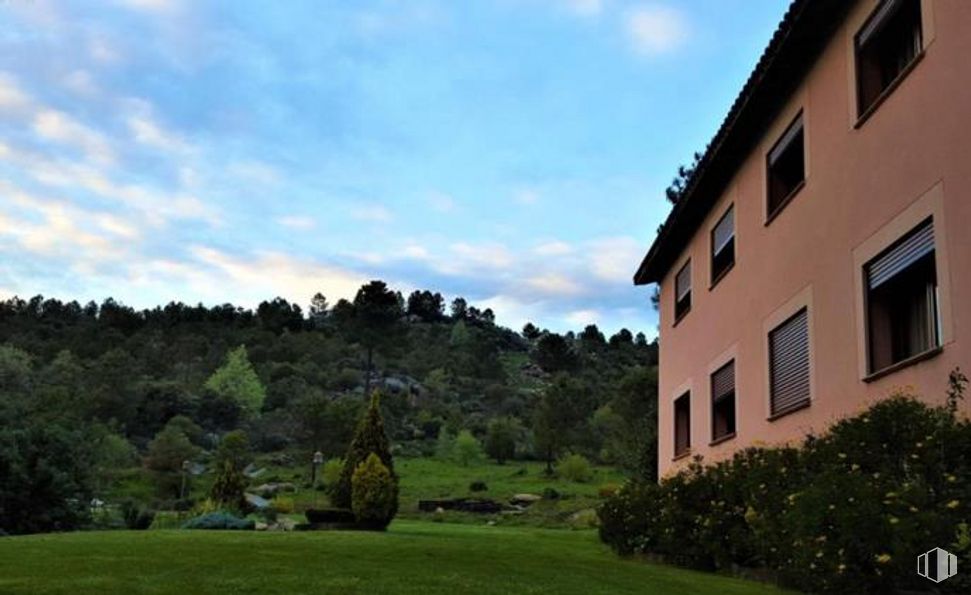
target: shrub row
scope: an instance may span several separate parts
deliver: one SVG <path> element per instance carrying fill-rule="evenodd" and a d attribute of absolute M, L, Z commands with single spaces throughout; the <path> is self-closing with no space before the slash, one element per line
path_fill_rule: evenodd
<path fill-rule="evenodd" d="M 911 397 L 897 396 L 876 404 L 863 413 L 836 423 L 825 435 L 807 438 L 800 448 L 751 448 L 738 452 L 732 459 L 707 466 L 696 458 L 686 469 L 658 483 L 627 483 L 599 508 L 601 539 L 620 554 L 654 554 L 674 563 L 708 570 L 737 571 L 740 567 L 770 570 L 783 585 L 811 592 L 886 593 L 896 589 L 925 589 L 929 584 L 915 573 L 917 555 L 939 546 L 964 557 L 958 566 L 971 567 L 971 540 L 966 523 L 971 516 L 971 423 L 955 415 L 952 407 L 930 407 Z M 961 591 L 969 586 L 956 579 L 941 584 L 941 588 Z"/>

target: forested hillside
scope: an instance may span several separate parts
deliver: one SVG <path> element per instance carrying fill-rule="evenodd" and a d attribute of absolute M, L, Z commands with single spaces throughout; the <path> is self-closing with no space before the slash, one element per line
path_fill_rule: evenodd
<path fill-rule="evenodd" d="M 307 311 L 280 298 L 263 303 L 254 311 L 227 304 L 213 307 L 175 303 L 141 312 L 109 299 L 85 305 L 35 297 L 27 301 L 16 298 L 0 303 L 0 407 L 5 423 L 0 432 L 0 460 L 9 468 L 1 482 L 29 481 L 32 449 L 48 459 L 64 456 L 62 463 L 49 462 L 52 476 L 43 489 L 96 492 L 98 470 L 142 461 L 149 468 L 166 466 L 159 450 L 211 451 L 226 432 L 242 428 L 256 451 L 322 452 L 328 457 L 342 455 L 369 390 L 380 388 L 386 425 L 396 452 L 408 456 L 430 455 L 456 435 L 477 437 L 495 460 L 526 458 L 552 461 L 570 451 L 604 463 L 618 465 L 639 476 L 653 474 L 657 345 L 624 329 L 608 339 L 594 326 L 561 336 L 527 324 L 521 334 L 496 325 L 491 310 L 481 311 L 459 297 L 447 307 L 441 295 L 423 291 L 404 297 L 377 280 L 361 288 L 353 302 L 342 300 L 331 307 L 321 294 L 314 297 Z"/>

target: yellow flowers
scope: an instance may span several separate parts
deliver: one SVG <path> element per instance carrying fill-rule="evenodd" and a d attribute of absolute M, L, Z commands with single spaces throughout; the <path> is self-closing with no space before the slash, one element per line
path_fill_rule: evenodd
<path fill-rule="evenodd" d="M 946 478 L 949 483 L 955 483 L 957 480 L 956 476 L 952 475 L 948 475 Z"/>
<path fill-rule="evenodd" d="M 951 509 L 951 510 L 955 509 L 960 505 L 960 501 L 958 500 L 952 500 L 946 504 L 946 508 Z"/>
<path fill-rule="evenodd" d="M 895 517 L 890 517 L 889 522 L 891 523 L 889 524 L 895 525 L 899 523 L 899 519 Z"/>
<path fill-rule="evenodd" d="M 837 454 L 840 459 L 846 459 L 847 457 L 846 453 L 841 453 L 843 452 Z"/>
<path fill-rule="evenodd" d="M 855 471 L 860 469 L 860 465 L 856 463 L 853 463 L 851 466 L 851 470 Z"/>
<path fill-rule="evenodd" d="M 882 564 L 887 564 L 892 560 L 892 556 L 888 554 L 884 553 L 875 557 L 876 562 Z"/>
<path fill-rule="evenodd" d="M 843 573 L 846 569 L 846 565 L 844 564 L 839 564 L 837 568 L 839 573 Z"/>

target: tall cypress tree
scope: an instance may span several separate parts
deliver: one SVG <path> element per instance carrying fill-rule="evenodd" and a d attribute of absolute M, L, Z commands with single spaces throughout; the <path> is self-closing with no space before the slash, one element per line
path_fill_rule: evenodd
<path fill-rule="evenodd" d="M 376 391 L 372 394 L 369 406 L 359 422 L 354 436 L 346 454 L 340 479 L 334 486 L 331 493 L 331 500 L 334 506 L 341 508 L 352 508 L 352 479 L 354 471 L 372 453 L 376 455 L 392 475 L 394 487 L 394 506 L 392 517 L 396 514 L 398 505 L 398 477 L 395 472 L 388 438 L 385 432 L 383 420 L 380 410 L 380 392 Z"/>

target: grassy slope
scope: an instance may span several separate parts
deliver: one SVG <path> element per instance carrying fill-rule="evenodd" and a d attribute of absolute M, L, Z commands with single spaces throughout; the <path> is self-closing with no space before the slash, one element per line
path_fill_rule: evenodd
<path fill-rule="evenodd" d="M 0 539 L 0 594 L 90 593 L 142 593 L 187 595 L 191 593 L 339 593 L 343 594 L 420 593 L 552 593 L 737 594 L 781 593 L 769 586 L 618 558 L 596 540 L 595 533 L 398 521 L 387 534 L 340 532 L 302 533 L 231 533 L 176 531 L 81 533 Z"/>

